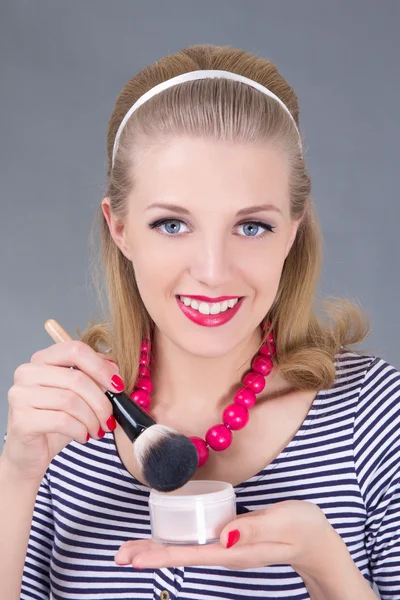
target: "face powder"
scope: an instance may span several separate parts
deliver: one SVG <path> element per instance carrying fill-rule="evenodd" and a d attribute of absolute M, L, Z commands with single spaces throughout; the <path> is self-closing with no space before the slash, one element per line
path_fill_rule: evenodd
<path fill-rule="evenodd" d="M 189 482 L 177 490 L 166 493 L 151 490 L 149 502 L 152 537 L 156 542 L 174 545 L 195 545 L 215 543 L 219 541 L 221 531 L 230 521 L 236 519 L 236 497 L 232 485 L 226 482 L 209 480 L 195 480 Z"/>

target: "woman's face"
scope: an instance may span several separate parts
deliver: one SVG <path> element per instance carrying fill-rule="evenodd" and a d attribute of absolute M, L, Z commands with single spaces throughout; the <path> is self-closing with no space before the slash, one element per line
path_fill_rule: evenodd
<path fill-rule="evenodd" d="M 276 149 L 246 144 L 221 142 L 204 139 L 178 138 L 161 147 L 153 148 L 142 157 L 135 173 L 135 187 L 130 197 L 126 222 L 120 228 L 110 216 L 107 197 L 103 201 L 103 210 L 115 241 L 128 259 L 132 261 L 140 294 L 149 313 L 162 335 L 189 353 L 204 357 L 215 357 L 228 353 L 251 336 L 272 305 L 277 292 L 284 262 L 294 240 L 299 222 L 292 222 L 289 213 L 288 175 L 286 159 Z"/>

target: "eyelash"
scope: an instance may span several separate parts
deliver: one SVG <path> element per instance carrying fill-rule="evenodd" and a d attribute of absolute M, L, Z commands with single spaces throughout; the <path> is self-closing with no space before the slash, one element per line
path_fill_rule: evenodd
<path fill-rule="evenodd" d="M 255 221 L 246 221 L 239 224 L 236 226 L 239 227 L 248 224 L 255 225 L 264 229 L 264 230 L 260 235 L 252 236 L 246 236 L 244 235 L 239 237 L 246 237 L 256 239 L 258 240 L 263 238 L 267 233 L 273 233 L 276 226 L 272 226 L 268 224 L 261 221 Z M 177 222 L 182 223 L 186 225 L 182 220 L 169 218 L 170 219 L 160 219 L 154 222 L 149 224 L 149 229 L 156 229 L 165 224 L 173 222 Z M 163 232 L 159 232 L 163 235 L 165 235 L 168 237 L 181 237 L 183 234 L 174 234 Z"/>

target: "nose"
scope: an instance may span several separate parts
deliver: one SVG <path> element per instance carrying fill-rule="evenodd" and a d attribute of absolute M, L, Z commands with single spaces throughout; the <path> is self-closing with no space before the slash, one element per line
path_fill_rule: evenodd
<path fill-rule="evenodd" d="M 233 261 L 232 252 L 229 253 L 227 241 L 221 236 L 208 237 L 200 239 L 198 244 L 194 245 L 193 252 L 190 258 L 190 274 L 192 278 L 210 288 L 221 289 L 232 280 L 232 273 Z"/>

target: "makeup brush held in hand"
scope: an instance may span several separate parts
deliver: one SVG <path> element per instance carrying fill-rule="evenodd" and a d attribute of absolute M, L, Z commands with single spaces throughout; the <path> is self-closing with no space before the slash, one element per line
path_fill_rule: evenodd
<path fill-rule="evenodd" d="M 105 394 L 113 405 L 113 415 L 128 437 L 134 443 L 135 457 L 141 469 L 144 478 L 150 487 L 162 492 L 168 492 L 179 488 L 189 481 L 196 470 L 198 463 L 197 451 L 193 443 L 185 436 L 168 427 L 159 424 L 124 392 L 118 393 L 106 390 Z M 69 341 L 73 339 L 55 320 L 49 319 L 45 324 L 45 328 L 54 342 Z M 70 368 L 79 369 L 74 366 Z"/>

